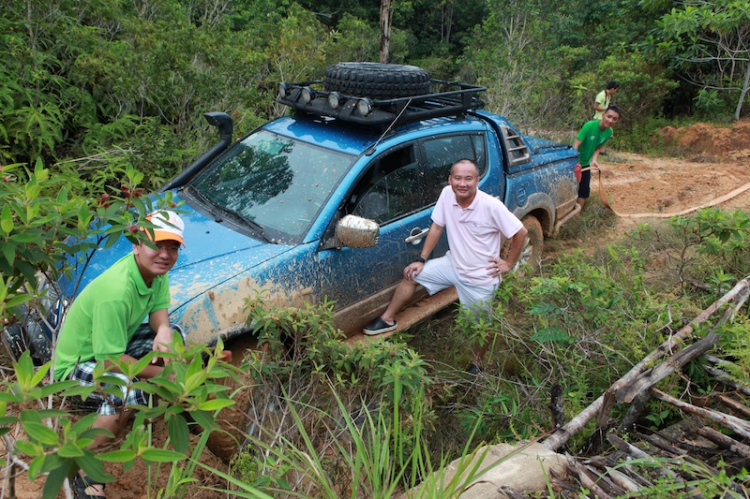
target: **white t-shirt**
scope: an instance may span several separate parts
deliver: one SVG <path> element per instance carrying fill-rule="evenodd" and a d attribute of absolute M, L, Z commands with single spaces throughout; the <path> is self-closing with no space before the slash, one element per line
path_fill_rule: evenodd
<path fill-rule="evenodd" d="M 469 207 L 461 208 L 450 185 L 443 189 L 432 214 L 432 221 L 446 228 L 450 252 L 451 261 L 458 276 L 468 283 L 480 285 L 498 284 L 501 278 L 488 276 L 489 259 L 499 256 L 502 241 L 501 235 L 507 238 L 513 237 L 523 226 L 520 220 L 499 200 L 480 190 Z"/>

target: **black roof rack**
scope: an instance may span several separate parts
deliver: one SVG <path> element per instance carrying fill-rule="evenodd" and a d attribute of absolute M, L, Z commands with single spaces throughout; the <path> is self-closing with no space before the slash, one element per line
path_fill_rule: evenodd
<path fill-rule="evenodd" d="M 487 88 L 462 83 L 439 80 L 431 80 L 431 86 L 439 91 L 434 93 L 389 99 L 372 99 L 367 97 L 348 95 L 337 92 L 322 90 L 318 88 L 324 82 L 315 81 L 296 83 L 280 83 L 277 101 L 294 109 L 318 116 L 325 116 L 364 125 L 379 126 L 411 123 L 433 118 L 464 115 L 468 111 L 482 108 L 485 103 L 478 97 L 479 93 L 484 92 Z"/>

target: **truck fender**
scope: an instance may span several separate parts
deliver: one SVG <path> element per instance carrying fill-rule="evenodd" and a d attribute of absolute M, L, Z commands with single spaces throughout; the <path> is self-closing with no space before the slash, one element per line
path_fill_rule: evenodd
<path fill-rule="evenodd" d="M 523 219 L 527 215 L 531 214 L 537 218 L 541 224 L 545 235 L 551 234 L 554 226 L 555 218 L 555 207 L 553 199 L 548 194 L 541 192 L 537 192 L 528 196 L 525 204 L 517 207 L 512 211 L 519 219 Z"/>

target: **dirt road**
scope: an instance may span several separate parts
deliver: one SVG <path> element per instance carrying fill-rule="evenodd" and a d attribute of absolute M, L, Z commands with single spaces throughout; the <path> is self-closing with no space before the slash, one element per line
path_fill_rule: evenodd
<path fill-rule="evenodd" d="M 604 188 L 614 211 L 623 214 L 641 213 L 672 214 L 706 203 L 722 196 L 750 182 L 750 120 L 745 120 L 731 126 L 721 127 L 699 123 L 686 128 L 678 129 L 666 127 L 660 131 L 666 150 L 680 154 L 674 157 L 650 157 L 628 153 L 611 152 L 600 158 Z M 744 209 L 750 207 L 750 190 L 719 205 L 723 208 Z M 592 190 L 596 191 L 596 185 L 592 185 Z"/>

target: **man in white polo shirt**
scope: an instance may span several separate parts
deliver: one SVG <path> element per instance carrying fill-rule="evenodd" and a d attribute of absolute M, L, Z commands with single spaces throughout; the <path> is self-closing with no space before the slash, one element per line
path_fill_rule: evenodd
<path fill-rule="evenodd" d="M 475 314 L 489 313 L 494 295 L 504 273 L 510 271 L 520 255 L 527 231 L 519 219 L 505 207 L 501 201 L 484 192 L 478 190 L 479 174 L 477 165 L 472 160 L 462 159 L 453 164 L 448 180 L 450 184 L 443 189 L 432 214 L 432 224 L 419 258 L 404 269 L 404 279 L 397 288 L 385 312 L 364 328 L 365 334 L 375 335 L 395 330 L 398 325 L 394 317 L 414 294 L 417 284 L 423 285 L 431 296 L 450 286 L 456 287 L 461 305 Z M 445 256 L 427 261 L 446 227 L 450 251 Z M 474 351 L 474 361 L 469 365 L 468 372 L 475 374 L 480 371 L 486 344 Z M 500 258 L 502 236 L 511 239 L 511 249 L 506 261 Z"/>

